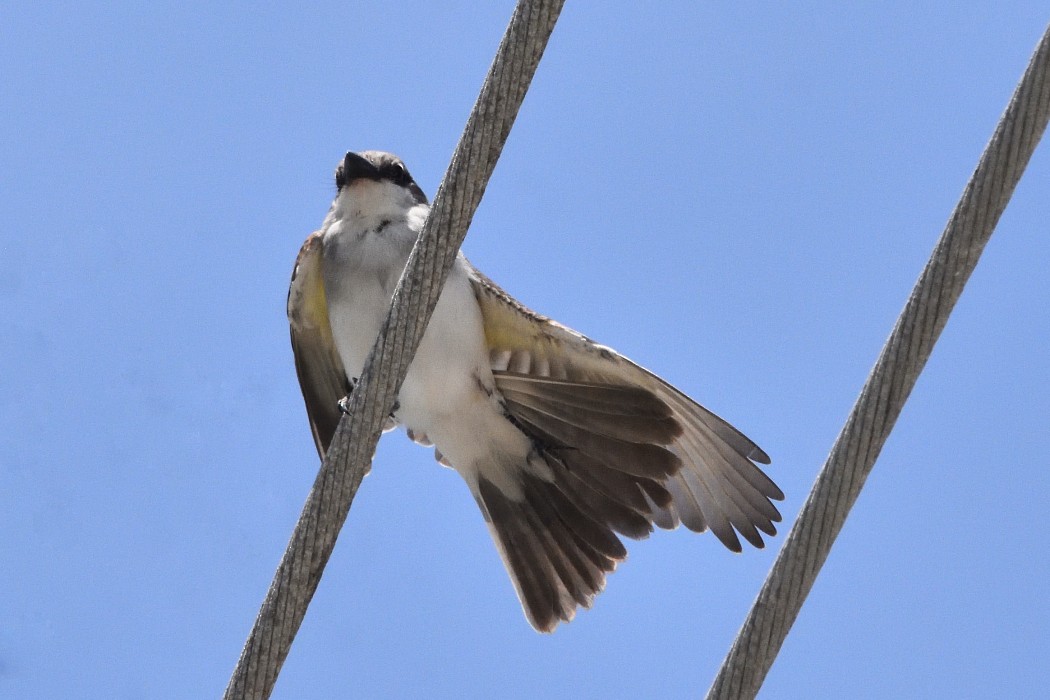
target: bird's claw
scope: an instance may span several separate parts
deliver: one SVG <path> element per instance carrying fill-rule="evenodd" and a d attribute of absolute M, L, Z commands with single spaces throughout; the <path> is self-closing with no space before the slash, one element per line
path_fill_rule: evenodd
<path fill-rule="evenodd" d="M 355 378 L 348 378 L 347 383 L 347 395 L 338 401 L 338 408 L 342 414 L 349 415 L 350 400 L 358 382 L 358 378 L 354 377 Z"/>
<path fill-rule="evenodd" d="M 353 392 L 358 382 L 358 378 L 352 378 L 348 380 L 349 390 L 348 394 L 338 401 L 338 407 L 341 413 L 345 415 L 350 415 L 350 403 Z M 386 420 L 395 425 L 398 423 L 396 415 L 400 408 L 400 402 L 396 399 Z"/>

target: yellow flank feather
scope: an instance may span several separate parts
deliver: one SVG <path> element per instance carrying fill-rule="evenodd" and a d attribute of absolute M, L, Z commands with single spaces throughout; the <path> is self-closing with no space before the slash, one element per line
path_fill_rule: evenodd
<path fill-rule="evenodd" d="M 318 268 L 311 276 L 307 300 L 308 314 L 316 321 L 318 326 L 330 337 L 331 332 L 328 314 L 327 300 L 323 280 L 323 276 Z"/>
<path fill-rule="evenodd" d="M 323 278 L 323 242 L 320 235 L 314 233 L 303 245 L 298 258 L 289 299 L 289 318 L 303 326 L 308 326 L 320 331 L 323 339 L 330 342 L 332 337 Z"/>

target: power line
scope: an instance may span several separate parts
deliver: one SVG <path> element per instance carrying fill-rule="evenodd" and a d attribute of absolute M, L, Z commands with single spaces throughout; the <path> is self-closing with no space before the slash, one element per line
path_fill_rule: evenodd
<path fill-rule="evenodd" d="M 708 692 L 708 699 L 753 698 L 757 693 L 905 403 L 1047 125 L 1050 114 L 1050 30 L 1049 26 L 976 168 L 831 451 L 756 600 Z"/>
<path fill-rule="evenodd" d="M 349 415 L 343 416 L 225 692 L 227 700 L 268 698 L 322 575 L 357 489 L 371 462 L 384 418 L 388 415 L 487 184 L 565 0 L 519 0 L 435 199 L 429 217 L 417 240 L 392 301 L 390 311 L 351 396 Z"/>

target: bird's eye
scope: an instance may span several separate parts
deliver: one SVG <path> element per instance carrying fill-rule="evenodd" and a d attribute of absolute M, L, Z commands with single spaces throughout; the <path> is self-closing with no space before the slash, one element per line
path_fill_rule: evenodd
<path fill-rule="evenodd" d="M 389 169 L 389 175 L 391 180 L 396 183 L 402 185 L 408 181 L 408 174 L 404 165 L 399 162 L 394 162 Z"/>

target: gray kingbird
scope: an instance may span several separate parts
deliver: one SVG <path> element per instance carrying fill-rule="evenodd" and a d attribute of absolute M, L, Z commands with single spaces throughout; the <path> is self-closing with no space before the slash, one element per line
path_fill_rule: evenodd
<path fill-rule="evenodd" d="M 784 499 L 781 491 L 755 464 L 769 464 L 768 455 L 738 430 L 660 378 L 611 349 L 525 307 L 472 266 L 460 252 L 402 386 L 392 418 L 417 442 L 434 446 L 437 460 L 461 474 L 478 504 L 531 624 L 544 633 L 573 618 L 578 606 L 588 607 L 626 551 L 618 535 L 646 538 L 655 526 L 670 529 L 681 523 L 698 533 L 708 529 L 730 550 L 741 551 L 737 533 L 754 546 L 764 546 L 760 532 L 772 536 L 781 517 L 771 500 Z M 323 459 L 340 418 L 340 400 L 350 391 L 377 336 L 412 247 L 430 211 L 427 199 L 398 157 L 382 152 L 347 153 L 335 174 L 337 193 L 320 230 L 308 237 L 297 258 L 288 297 L 288 313 L 297 372 L 317 450 Z"/>

